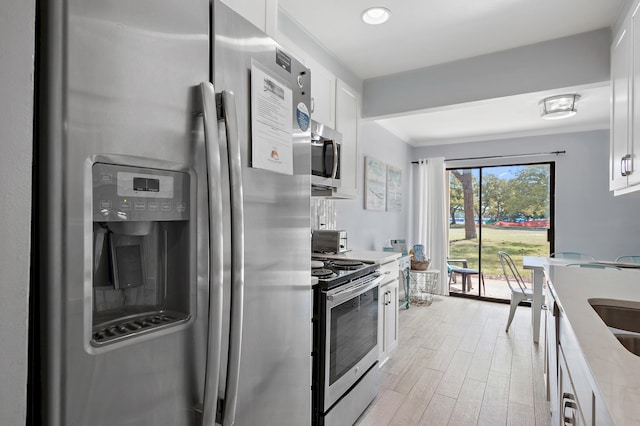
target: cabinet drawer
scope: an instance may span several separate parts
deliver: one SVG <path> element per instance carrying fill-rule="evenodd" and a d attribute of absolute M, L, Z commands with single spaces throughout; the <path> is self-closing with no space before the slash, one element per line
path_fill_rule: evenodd
<path fill-rule="evenodd" d="M 394 280 L 398 280 L 399 266 L 398 261 L 392 261 L 381 265 L 380 269 L 380 273 L 383 274 L 383 280 L 380 286 L 383 286 L 388 283 Z"/>

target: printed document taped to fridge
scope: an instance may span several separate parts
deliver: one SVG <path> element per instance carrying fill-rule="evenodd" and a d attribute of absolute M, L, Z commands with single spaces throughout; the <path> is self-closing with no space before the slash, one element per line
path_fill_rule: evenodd
<path fill-rule="evenodd" d="M 251 80 L 252 145 L 252 167 L 264 169 L 284 174 L 293 175 L 292 97 L 292 90 L 266 71 L 259 63 L 252 61 Z"/>

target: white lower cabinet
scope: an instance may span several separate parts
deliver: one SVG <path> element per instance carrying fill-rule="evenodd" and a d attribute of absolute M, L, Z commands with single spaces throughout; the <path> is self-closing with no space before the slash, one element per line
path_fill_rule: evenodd
<path fill-rule="evenodd" d="M 398 294 L 399 290 L 398 271 L 398 261 L 393 261 L 381 266 L 381 272 L 385 278 L 379 288 L 379 306 L 378 329 L 379 355 L 380 367 L 388 360 L 390 352 L 398 345 L 398 324 L 399 302 Z"/>
<path fill-rule="evenodd" d="M 577 425 L 604 426 L 613 424 L 589 370 L 585 359 L 569 321 L 561 306 L 561 302 L 554 298 L 553 286 L 549 284 L 547 298 L 548 308 L 546 316 L 546 367 L 548 396 L 550 401 L 551 421 L 551 426 Z"/>
<path fill-rule="evenodd" d="M 550 403 L 551 421 L 552 425 L 559 425 L 559 400 L 558 393 L 559 389 L 558 382 L 558 353 L 557 330 L 557 323 L 556 319 L 558 315 L 558 308 L 552 294 L 548 290 L 547 295 L 547 308 L 545 311 L 545 370 L 547 389 L 547 397 Z"/>
<path fill-rule="evenodd" d="M 591 423 L 586 423 L 583 417 L 581 408 L 577 400 L 575 389 L 571 380 L 567 365 L 563 356 L 559 357 L 558 377 L 559 395 L 560 399 L 559 404 L 560 411 L 559 415 L 560 425 L 572 425 L 577 426 L 590 424 Z"/>

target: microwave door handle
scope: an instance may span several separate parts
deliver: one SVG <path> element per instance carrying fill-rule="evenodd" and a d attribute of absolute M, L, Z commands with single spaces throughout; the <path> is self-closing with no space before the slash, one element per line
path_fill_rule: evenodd
<path fill-rule="evenodd" d="M 331 177 L 332 179 L 336 179 L 337 175 L 339 161 L 338 156 L 338 143 L 334 140 L 333 142 L 332 140 L 333 152 L 333 167 Z"/>
<path fill-rule="evenodd" d="M 243 325 L 244 291 L 244 223 L 243 190 L 241 156 L 235 97 L 233 93 L 228 91 L 223 91 L 221 95 L 224 121 L 226 130 L 231 194 L 230 198 L 231 204 L 231 310 L 228 369 L 226 385 L 226 391 L 223 415 L 223 426 L 230 426 L 234 424 L 236 412 L 242 343 Z"/>
<path fill-rule="evenodd" d="M 207 188 L 209 204 L 209 309 L 206 362 L 204 384 L 204 394 L 202 412 L 202 426 L 214 426 L 217 407 L 218 385 L 219 381 L 223 307 L 223 254 L 222 203 L 220 155 L 217 120 L 217 112 L 214 86 L 208 82 L 202 82 L 200 86 L 203 110 L 202 114 L 204 126 L 206 166 L 207 170 Z"/>

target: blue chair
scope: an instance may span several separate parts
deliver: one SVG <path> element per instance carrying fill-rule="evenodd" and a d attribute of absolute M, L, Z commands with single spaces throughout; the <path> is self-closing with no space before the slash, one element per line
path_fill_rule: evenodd
<path fill-rule="evenodd" d="M 449 276 L 449 287 L 453 281 L 455 282 L 454 274 L 460 274 L 462 282 L 462 292 L 465 293 L 467 292 L 467 277 L 470 277 L 472 275 L 479 275 L 479 282 L 482 286 L 483 293 L 485 290 L 485 286 L 483 274 L 479 270 L 470 268 L 453 266 L 447 263 L 447 267 Z M 469 286 L 469 290 L 471 290 L 471 286 Z"/>

